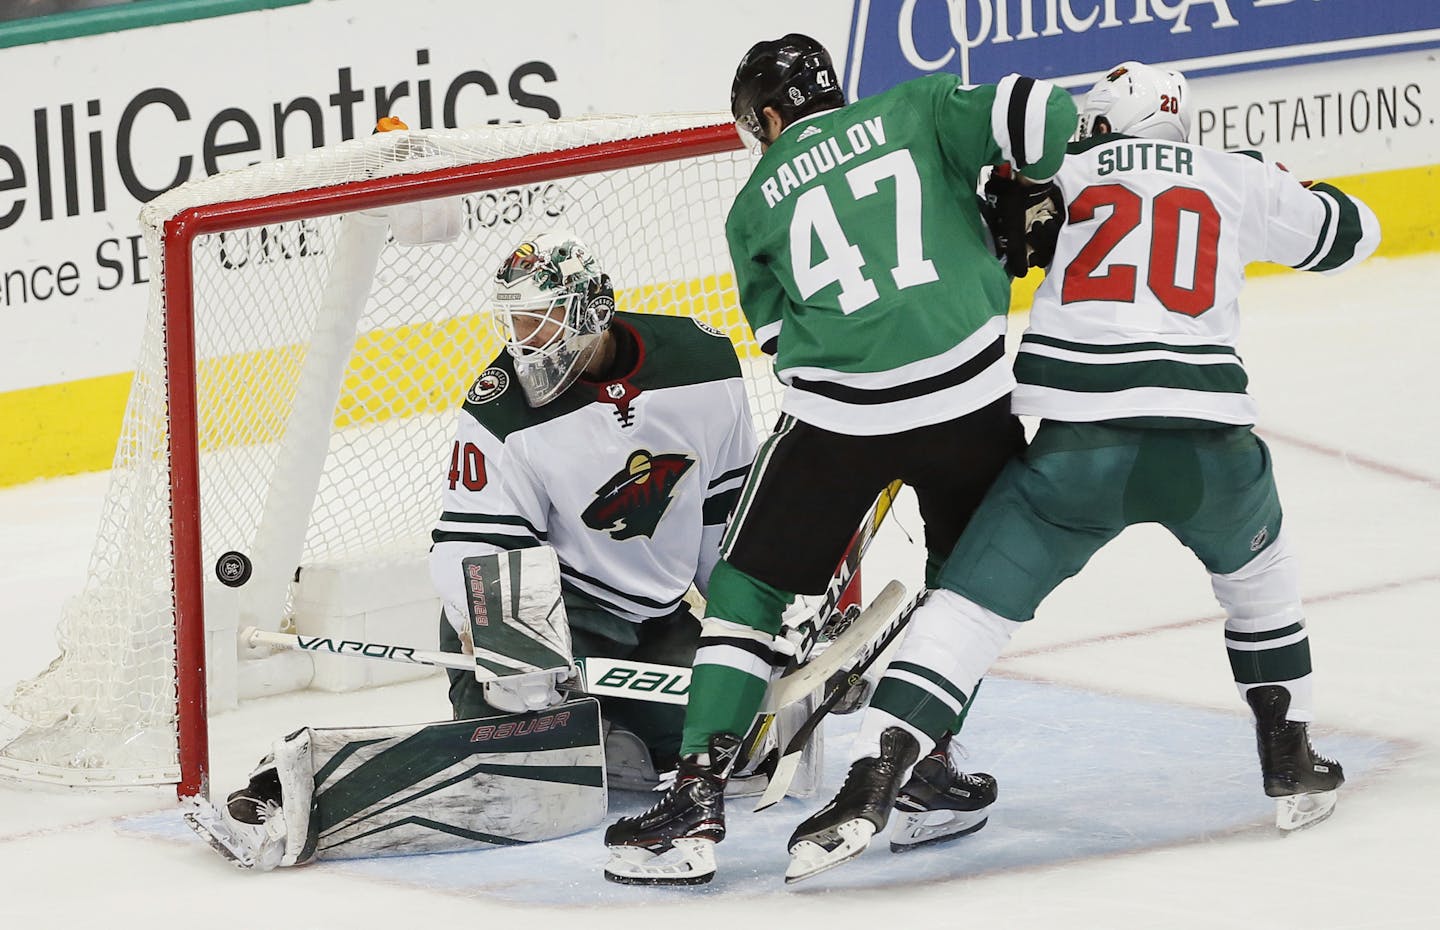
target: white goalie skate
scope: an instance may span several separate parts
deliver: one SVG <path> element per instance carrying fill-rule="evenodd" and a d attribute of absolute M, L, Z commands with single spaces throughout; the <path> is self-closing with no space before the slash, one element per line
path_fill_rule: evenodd
<path fill-rule="evenodd" d="M 269 871 L 280 865 L 285 850 L 286 834 L 285 822 L 278 806 L 266 806 L 267 815 L 257 824 L 245 823 L 234 818 L 225 810 L 196 795 L 181 802 L 185 808 L 182 816 L 187 825 L 223 857 L 239 868 Z"/>

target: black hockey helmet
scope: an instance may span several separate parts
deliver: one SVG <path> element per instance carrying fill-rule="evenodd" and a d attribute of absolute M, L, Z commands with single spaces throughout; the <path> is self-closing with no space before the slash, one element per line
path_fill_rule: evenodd
<path fill-rule="evenodd" d="M 846 102 L 829 53 L 817 40 L 803 34 L 791 33 L 779 39 L 756 43 L 742 58 L 732 83 L 731 110 L 736 122 L 759 141 L 766 143 L 773 141 L 764 138 L 763 108 L 770 106 L 777 110 L 787 126 L 797 118 L 822 110 L 843 106 Z"/>

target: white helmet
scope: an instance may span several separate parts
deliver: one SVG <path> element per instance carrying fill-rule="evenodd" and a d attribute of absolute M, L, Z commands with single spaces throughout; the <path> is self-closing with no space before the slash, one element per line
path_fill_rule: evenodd
<path fill-rule="evenodd" d="M 538 407 L 554 399 L 578 379 L 597 351 L 615 308 L 613 291 L 609 280 L 586 245 L 567 231 L 548 231 L 523 242 L 509 255 L 496 274 L 493 298 L 495 326 L 514 360 L 517 377 L 531 407 Z"/>
<path fill-rule="evenodd" d="M 1186 80 L 1180 72 L 1165 70 L 1130 60 L 1115 67 L 1089 90 L 1079 119 L 1079 138 L 1084 139 L 1095 134 L 1095 121 L 1102 116 L 1108 124 L 1110 132 L 1155 139 L 1183 142 L 1188 139 L 1191 117 Z"/>

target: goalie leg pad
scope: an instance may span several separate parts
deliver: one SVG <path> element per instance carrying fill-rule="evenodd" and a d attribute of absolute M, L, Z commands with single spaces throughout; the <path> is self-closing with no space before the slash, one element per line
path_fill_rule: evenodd
<path fill-rule="evenodd" d="M 471 640 L 479 665 L 498 675 L 566 669 L 572 664 L 571 636 L 561 591 L 558 561 L 554 548 L 546 546 L 469 557 L 462 560 Z"/>
<path fill-rule="evenodd" d="M 237 791 L 224 811 L 196 798 L 185 815 L 186 822 L 221 854 L 241 867 L 262 869 L 298 865 L 325 858 L 353 858 L 435 853 L 539 841 L 568 835 L 602 824 L 608 808 L 598 701 L 583 698 L 539 713 L 506 715 L 425 725 L 334 729 L 303 729 L 276 744 L 275 752 L 256 771 L 278 774 L 279 797 L 260 800 L 264 812 L 253 825 L 235 816 Z"/>
<path fill-rule="evenodd" d="M 649 749 L 638 735 L 618 725 L 609 725 L 607 729 L 605 739 L 605 756 L 608 780 L 610 787 L 623 790 L 652 791 L 660 783 L 660 775 L 656 770 Z"/>
<path fill-rule="evenodd" d="M 819 707 L 822 697 L 818 690 L 797 701 L 790 703 L 772 715 L 760 715 L 745 741 L 748 757 L 744 765 L 729 778 L 725 793 L 727 798 L 744 798 L 763 795 L 780 762 L 785 748 Z M 824 765 L 824 728 L 816 727 L 805 742 L 791 773 L 785 796 L 800 798 L 812 798 L 819 787 Z"/>
<path fill-rule="evenodd" d="M 798 767 L 787 790 L 787 796 L 801 798 L 812 798 L 818 789 L 823 775 L 824 755 L 824 727 L 816 727 L 805 744 L 800 756 Z M 818 708 L 822 699 L 822 694 L 818 689 L 799 701 L 791 703 L 776 713 L 777 744 L 781 747 L 786 746 Z"/>
<path fill-rule="evenodd" d="M 607 802 L 599 708 L 594 698 L 559 705 L 541 713 L 509 715 L 418 726 L 311 731 L 315 791 L 305 848 L 297 860 L 419 854 L 539 841 L 561 837 L 598 825 L 606 818 Z"/>

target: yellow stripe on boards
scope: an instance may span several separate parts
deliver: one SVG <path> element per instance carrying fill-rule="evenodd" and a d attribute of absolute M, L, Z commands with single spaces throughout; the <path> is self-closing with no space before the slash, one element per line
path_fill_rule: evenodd
<path fill-rule="evenodd" d="M 1366 203 L 1375 212 L 1381 226 L 1381 242 L 1375 254 L 1382 257 L 1397 257 L 1440 251 L 1440 229 L 1434 221 L 1440 214 L 1440 164 L 1425 167 L 1330 179 L 1323 179 L 1353 197 Z"/>
<path fill-rule="evenodd" d="M 133 374 L 122 373 L 0 393 L 0 486 L 10 486 L 38 479 L 109 469 L 114 454 Z"/>
<path fill-rule="evenodd" d="M 740 358 L 760 357 L 761 353 L 740 308 L 733 273 L 726 272 L 719 275 L 629 289 L 617 292 L 616 301 L 618 310 L 645 313 L 662 313 L 668 315 L 690 315 L 728 333 Z"/>
<path fill-rule="evenodd" d="M 392 419 L 456 411 L 469 385 L 503 349 L 487 311 L 443 322 L 412 325 L 361 333 L 347 362 L 333 424 L 336 429 L 375 425 Z M 108 469 L 112 464 L 133 375 L 122 374 L 0 393 L 0 421 L 7 425 L 0 443 L 0 487 L 37 479 Z M 199 439 L 203 452 L 279 440 L 298 389 L 305 358 L 304 346 L 293 345 L 203 360 L 197 372 L 197 400 L 201 409 L 224 409 L 225 415 L 204 424 Z M 759 354 L 739 307 L 732 274 L 721 275 L 618 291 L 617 308 L 626 311 L 694 316 L 729 333 L 742 356 Z"/>
<path fill-rule="evenodd" d="M 347 367 L 335 420 L 337 429 L 427 413 L 440 413 L 457 408 L 468 385 L 501 350 L 485 312 L 439 324 L 424 324 L 362 334 Z M 126 372 L 0 393 L 0 488 L 44 478 L 110 469 L 133 376 Z M 304 354 L 298 345 L 205 361 L 200 369 L 197 392 L 225 403 L 227 418 L 208 425 L 200 443 L 205 450 L 278 438 L 298 384 Z M 1440 250 L 1440 230 L 1431 221 L 1440 214 L 1440 165 L 1326 180 L 1371 206 L 1381 221 L 1382 241 L 1376 255 L 1392 258 Z M 621 310 L 693 315 L 729 333 L 744 355 L 758 355 L 739 307 L 732 275 L 728 274 L 634 288 L 617 293 L 617 305 Z M 1012 286 L 1011 311 L 1029 309 L 1043 273 L 1036 269 Z M 1287 268 L 1257 263 L 1246 268 L 1249 275 L 1292 273 Z M 402 381 L 393 378 L 400 371 L 410 372 Z"/>

